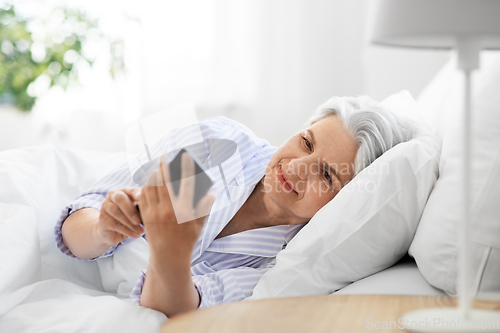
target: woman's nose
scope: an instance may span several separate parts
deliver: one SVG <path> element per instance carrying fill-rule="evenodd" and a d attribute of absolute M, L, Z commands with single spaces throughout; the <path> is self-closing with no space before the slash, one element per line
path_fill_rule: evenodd
<path fill-rule="evenodd" d="M 297 159 L 292 159 L 290 162 L 290 166 L 288 170 L 287 171 L 292 174 L 296 176 L 301 180 L 305 180 L 307 178 L 308 170 L 308 164 L 303 160 L 299 158 Z"/>

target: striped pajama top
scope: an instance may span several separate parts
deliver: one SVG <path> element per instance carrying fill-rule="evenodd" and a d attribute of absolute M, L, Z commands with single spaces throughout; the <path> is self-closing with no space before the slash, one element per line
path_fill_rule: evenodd
<path fill-rule="evenodd" d="M 236 144 L 237 150 L 232 156 L 221 164 L 223 173 L 218 166 L 212 166 L 208 150 L 199 145 L 197 151 L 189 151 L 204 164 L 215 183 L 209 191 L 217 196 L 193 251 L 191 261 L 191 272 L 193 281 L 201 296 L 200 308 L 242 300 L 252 295 L 254 288 L 262 275 L 274 265 L 276 256 L 305 224 L 285 225 L 249 230 L 221 238 L 215 239 L 248 198 L 256 185 L 265 175 L 267 164 L 277 149 L 264 140 L 259 138 L 244 125 L 224 117 L 216 117 L 183 127 L 170 132 L 152 146 L 150 152 L 152 158 L 168 153 L 171 158 L 183 147 L 196 143 L 219 139 L 231 140 Z M 99 181 L 64 208 L 55 226 L 55 237 L 58 248 L 65 254 L 76 258 L 63 243 L 61 229 L 66 218 L 75 211 L 84 208 L 100 209 L 107 193 L 112 190 L 128 186 L 141 186 L 134 182 L 133 171 L 148 161 L 144 153 L 135 160 L 135 166 L 127 163 Z M 138 272 L 138 280 L 131 293 L 132 302 L 138 304 L 147 272 Z M 112 255 L 117 246 L 124 246 L 135 239 L 127 238 L 119 244 L 109 249 L 102 255 L 94 260 Z"/>

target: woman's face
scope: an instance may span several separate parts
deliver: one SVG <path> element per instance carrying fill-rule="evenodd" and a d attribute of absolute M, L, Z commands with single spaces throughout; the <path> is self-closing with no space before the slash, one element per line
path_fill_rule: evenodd
<path fill-rule="evenodd" d="M 351 180 L 353 172 L 353 164 L 357 148 L 357 144 L 353 137 L 347 131 L 338 117 L 334 115 L 330 115 L 317 122 L 293 136 L 284 143 L 273 156 L 267 167 L 264 183 L 265 194 L 280 207 L 295 216 L 302 218 L 310 219 L 316 212 L 334 197 L 347 182 Z"/>

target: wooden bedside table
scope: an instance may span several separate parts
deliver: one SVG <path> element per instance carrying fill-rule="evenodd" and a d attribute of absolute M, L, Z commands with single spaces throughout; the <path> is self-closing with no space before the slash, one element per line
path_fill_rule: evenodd
<path fill-rule="evenodd" d="M 421 308 L 440 307 L 451 307 L 456 306 L 456 299 L 444 296 L 367 295 L 325 295 L 315 296 L 281 298 L 251 301 L 246 301 L 218 306 L 191 312 L 169 320 L 162 326 L 161 333 L 188 332 L 203 332 L 226 333 L 247 332 L 251 333 L 262 332 L 342 332 L 402 332 L 405 324 L 402 318 L 403 314 L 409 311 Z M 500 311 L 500 302 L 494 301 L 476 300 L 473 307 Z"/>

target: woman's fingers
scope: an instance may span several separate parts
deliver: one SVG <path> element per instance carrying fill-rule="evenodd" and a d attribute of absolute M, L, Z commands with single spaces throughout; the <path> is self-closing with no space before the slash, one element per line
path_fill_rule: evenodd
<path fill-rule="evenodd" d="M 131 223 L 128 219 L 115 204 L 111 203 L 104 207 L 105 214 L 111 218 L 115 221 L 109 226 L 112 227 L 117 223 L 126 227 L 130 232 L 126 235 L 130 236 L 134 236 L 138 233 L 142 233 L 142 229 L 139 225 L 135 225 Z"/>
<path fill-rule="evenodd" d="M 170 170 L 168 162 L 166 162 L 166 160 L 162 158 L 160 162 L 159 170 L 161 174 L 163 184 L 165 184 L 164 188 L 159 189 L 159 194 L 160 200 L 172 203 L 170 198 L 175 198 L 175 191 L 174 193 L 172 182 L 171 184 Z"/>
<path fill-rule="evenodd" d="M 179 191 L 179 196 L 180 202 L 192 209 L 192 205 L 194 197 L 195 187 L 195 165 L 194 161 L 188 153 L 183 153 L 181 157 L 181 179 Z"/>
<path fill-rule="evenodd" d="M 124 223 L 128 225 L 129 220 L 132 224 L 132 228 L 139 226 L 141 222 L 141 219 L 132 199 L 131 198 L 132 194 L 128 195 L 126 191 L 133 192 L 127 189 L 122 189 L 122 191 L 117 191 L 110 195 L 111 201 L 118 207 L 121 212 L 126 217 Z"/>
<path fill-rule="evenodd" d="M 114 216 L 107 211 L 105 210 L 101 210 L 101 215 L 107 220 L 105 223 L 105 228 L 123 235 L 129 237 L 135 238 L 139 237 L 142 233 L 143 232 L 137 231 L 135 231 L 131 229 L 124 224 Z"/>
<path fill-rule="evenodd" d="M 160 160 L 160 169 L 162 172 L 162 177 L 165 184 L 171 183 L 170 173 L 170 169 L 169 164 L 166 158 L 164 157 L 163 156 Z"/>
<path fill-rule="evenodd" d="M 159 169 L 155 170 L 154 170 L 149 177 L 148 181 L 146 185 L 147 186 L 152 186 L 150 187 L 157 186 L 161 186 L 163 185 L 162 178 L 159 172 Z"/>
<path fill-rule="evenodd" d="M 200 217 L 208 215 L 215 197 L 211 195 L 206 196 L 198 203 L 196 211 L 193 208 L 193 203 L 195 192 L 195 163 L 191 156 L 187 153 L 183 153 L 181 157 L 181 177 L 178 195 L 175 195 L 171 181 L 169 165 L 161 158 L 159 168 L 153 172 L 149 178 L 148 183 L 143 189 L 140 198 L 141 216 L 146 223 L 167 223 L 171 222 L 182 223 L 194 220 Z"/>
<path fill-rule="evenodd" d="M 121 189 L 124 193 L 128 195 L 133 201 L 139 201 L 140 199 L 142 187 L 126 187 Z"/>
<path fill-rule="evenodd" d="M 157 202 L 158 202 L 158 200 L 157 187 L 161 186 L 162 183 L 160 174 L 159 174 L 158 170 L 154 170 L 151 174 L 148 180 L 148 184 L 144 187 L 141 196 L 145 194 L 147 200 L 149 204 L 153 204 Z"/>

